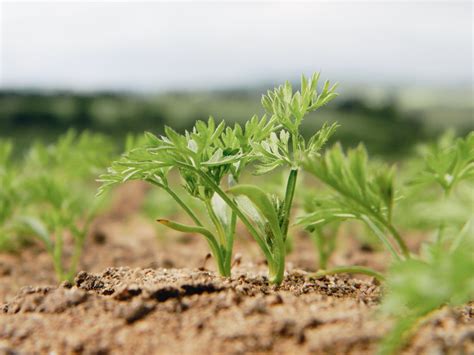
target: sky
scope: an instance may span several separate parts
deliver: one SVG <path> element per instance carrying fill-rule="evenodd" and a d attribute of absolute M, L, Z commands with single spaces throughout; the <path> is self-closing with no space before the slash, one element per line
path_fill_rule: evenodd
<path fill-rule="evenodd" d="M 467 85 L 472 83 L 473 60 L 472 45 L 473 7 L 471 1 L 375 2 L 371 1 L 279 2 L 242 3 L 228 2 L 115 2 L 111 1 L 53 2 L 0 1 L 0 85 L 4 88 L 28 88 L 91 90 L 127 90 L 150 91 L 251 86 L 297 78 L 303 73 L 322 71 L 323 77 L 334 81 L 397 85 Z"/>

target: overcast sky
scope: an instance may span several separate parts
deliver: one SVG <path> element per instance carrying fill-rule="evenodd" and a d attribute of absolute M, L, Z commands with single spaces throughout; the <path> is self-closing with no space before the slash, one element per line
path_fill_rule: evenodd
<path fill-rule="evenodd" d="M 298 77 L 302 73 L 323 70 L 323 77 L 342 82 L 362 82 L 370 84 L 438 85 L 469 84 L 472 80 L 472 29 L 473 9 L 470 1 L 460 2 L 450 0 L 443 2 L 367 2 L 261 3 L 257 4 L 210 2 L 177 3 L 129 2 L 35 2 L 1 1 L 0 83 L 4 87 L 34 87 L 88 90 L 106 89 L 153 90 L 211 88 L 253 85 Z"/>

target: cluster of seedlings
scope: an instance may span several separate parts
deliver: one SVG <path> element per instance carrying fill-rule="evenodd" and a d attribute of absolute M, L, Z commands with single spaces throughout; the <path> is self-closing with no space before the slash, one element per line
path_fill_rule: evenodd
<path fill-rule="evenodd" d="M 268 280 L 277 286 L 285 278 L 285 259 L 292 245 L 291 231 L 298 227 L 307 231 L 315 242 L 319 264 L 318 271 L 310 276 L 315 278 L 338 273 L 358 273 L 370 275 L 383 282 L 386 293 L 381 310 L 394 320 L 393 330 L 382 342 L 381 353 L 391 353 L 397 349 L 425 316 L 445 305 L 460 305 L 474 299 L 473 261 L 474 239 L 472 220 L 472 190 L 474 179 L 474 133 L 460 139 L 449 133 L 433 144 L 420 147 L 419 154 L 402 164 L 403 169 L 370 160 L 363 144 L 346 152 L 339 144 L 323 149 L 337 130 L 337 124 L 325 124 L 308 139 L 301 126 L 306 117 L 337 97 L 336 86 L 326 82 L 318 89 L 319 73 L 310 78 L 302 77 L 300 89 L 296 92 L 288 82 L 263 96 L 262 105 L 266 113 L 263 117 L 254 116 L 243 125 L 228 126 L 211 118 L 206 122 L 198 121 L 192 130 L 179 133 L 167 126 L 162 137 L 147 132 L 143 137 L 128 142 L 127 151 L 100 176 L 99 197 L 115 185 L 132 180 L 142 180 L 165 192 L 183 210 L 185 221 L 160 218 L 158 222 L 177 231 L 201 235 L 206 239 L 220 275 L 231 276 L 234 241 L 238 237 L 236 225 L 240 221 L 258 245 L 268 265 Z M 0 201 L 0 248 L 4 248 L 14 239 L 29 232 L 40 238 L 51 255 L 59 278 L 68 280 L 74 275 L 90 221 L 96 211 L 97 201 L 84 203 L 84 190 L 72 188 L 107 164 L 111 156 L 110 144 L 98 136 L 84 135 L 77 137 L 70 133 L 51 148 L 35 144 L 21 164 L 13 164 L 9 158 L 11 146 L 7 141 L 0 144 Z M 339 228 L 344 223 L 360 223 L 373 235 L 392 258 L 391 266 L 386 274 L 358 265 L 329 266 Z M 285 182 L 278 191 L 269 192 L 254 178 L 255 184 L 243 183 L 250 174 L 273 176 L 275 170 L 285 173 Z M 425 242 L 416 254 L 409 249 L 402 231 L 416 228 L 433 231 L 434 237 Z M 62 245 L 65 232 L 75 244 L 68 269 L 63 264 Z M 314 190 L 300 182 L 303 174 L 308 180 L 314 178 Z M 295 200 L 303 202 L 305 214 L 295 213 Z M 460 206 L 464 212 L 452 214 L 438 212 L 456 210 L 453 206 Z M 178 175 L 182 186 L 171 183 Z M 84 171 L 77 171 L 76 167 L 84 167 Z"/>
<path fill-rule="evenodd" d="M 13 155 L 13 144 L 9 141 L 0 141 L 0 251 L 14 251 L 37 238 L 51 257 L 58 280 L 72 280 L 76 273 L 91 222 L 99 211 L 104 199 L 95 198 L 93 192 L 95 188 L 94 179 L 107 165 L 113 157 L 115 149 L 113 142 L 106 137 L 96 134 L 84 133 L 79 135 L 72 130 L 58 139 L 57 143 L 48 145 L 38 142 L 33 144 L 22 158 Z M 68 243 L 72 243 L 72 253 L 67 249 Z"/>

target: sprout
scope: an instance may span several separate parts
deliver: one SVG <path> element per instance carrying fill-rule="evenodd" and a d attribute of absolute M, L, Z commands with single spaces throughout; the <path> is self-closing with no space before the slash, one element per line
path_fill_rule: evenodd
<path fill-rule="evenodd" d="M 298 170 L 303 162 L 302 157 L 307 154 L 316 154 L 334 132 L 338 125 L 325 125 L 307 143 L 299 131 L 304 116 L 331 101 L 337 95 L 326 81 L 321 93 L 317 92 L 318 73 L 309 80 L 303 76 L 300 91 L 293 94 L 291 85 L 287 83 L 264 96 L 262 103 L 268 114 L 260 118 L 254 116 L 242 126 L 229 127 L 224 122 L 216 123 L 212 117 L 206 122 L 198 120 L 192 130 L 180 134 L 169 127 L 165 127 L 165 133 L 161 138 L 147 132 L 144 143 L 128 151 L 108 169 L 107 173 L 100 176 L 100 194 L 111 186 L 131 180 L 142 180 L 158 187 L 170 195 L 189 217 L 194 225 L 188 225 L 160 218 L 158 222 L 176 230 L 200 234 L 205 237 L 222 276 L 231 276 L 232 255 L 237 219 L 241 220 L 260 247 L 268 263 L 270 281 L 276 284 L 282 283 L 285 267 L 286 244 L 290 215 L 296 186 Z M 284 199 L 272 198 L 256 186 L 238 185 L 241 174 L 252 161 L 256 164 L 256 173 L 265 174 L 279 167 L 290 167 Z M 189 205 L 177 190 L 169 184 L 168 177 L 172 170 L 178 170 L 183 184 L 184 192 L 199 202 L 208 216 L 200 215 Z"/>

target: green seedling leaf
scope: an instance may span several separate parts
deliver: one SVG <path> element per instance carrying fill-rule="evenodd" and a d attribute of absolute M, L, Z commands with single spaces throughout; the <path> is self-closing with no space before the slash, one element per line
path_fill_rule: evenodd
<path fill-rule="evenodd" d="M 252 185 L 238 185 L 229 189 L 227 193 L 234 195 L 243 195 L 247 197 L 256 207 L 259 211 L 267 220 L 269 224 L 273 234 L 277 239 L 283 241 L 283 237 L 281 233 L 278 216 L 275 210 L 271 201 L 268 197 L 264 191 L 257 187 Z"/>
<path fill-rule="evenodd" d="M 474 266 L 473 249 L 459 248 L 452 253 L 447 253 L 443 246 L 438 245 L 433 247 L 432 258 L 427 261 L 413 259 L 397 262 L 390 268 L 387 279 L 387 293 L 382 303 L 382 310 L 387 317 L 393 318 L 395 322 L 391 332 L 384 338 L 379 349 L 379 354 L 395 354 L 408 340 L 419 320 L 445 305 L 458 306 L 470 301 L 474 298 L 474 278 L 472 272 Z"/>
<path fill-rule="evenodd" d="M 220 221 L 226 228 L 230 228 L 230 210 L 229 208 L 224 201 L 218 194 L 214 194 L 211 201 L 212 207 L 217 217 Z"/>
<path fill-rule="evenodd" d="M 306 225 L 323 223 L 334 220 L 339 217 L 344 218 L 356 218 L 365 222 L 395 257 L 397 253 L 386 235 L 387 231 L 398 245 L 403 256 L 408 258 L 409 254 L 408 248 L 396 229 L 392 226 L 392 211 L 396 198 L 394 184 L 394 171 L 392 167 L 381 166 L 373 167 L 369 165 L 365 148 L 361 145 L 345 154 L 340 145 L 336 144 L 321 157 L 308 155 L 303 163 L 303 167 L 309 172 L 332 189 L 334 194 L 330 202 L 322 205 L 308 216 L 300 220 Z"/>
<path fill-rule="evenodd" d="M 39 220 L 33 217 L 22 217 L 18 219 L 19 224 L 26 229 L 31 232 L 42 241 L 45 245 L 47 250 L 53 250 L 53 242 L 51 239 L 50 234 L 43 223 Z"/>
<path fill-rule="evenodd" d="M 317 91 L 317 85 L 320 75 L 316 72 L 309 81 L 303 74 L 301 81 L 300 91 L 293 92 L 292 85 L 288 82 L 280 86 L 272 91 L 268 91 L 266 96 L 263 96 L 261 101 L 262 105 L 267 112 L 269 114 L 277 120 L 277 122 L 292 134 L 297 135 L 300 126 L 307 113 L 314 111 L 333 100 L 337 95 L 335 92 L 337 85 L 333 85 L 330 89 L 330 83 L 326 81 L 320 95 Z"/>
<path fill-rule="evenodd" d="M 412 182 L 418 184 L 437 183 L 447 194 L 462 181 L 474 179 L 474 132 L 470 132 L 466 137 L 455 139 L 453 132 L 446 132 L 435 144 L 420 146 L 419 150 L 423 159 L 424 165 L 423 169 Z"/>
<path fill-rule="evenodd" d="M 243 195 L 241 195 L 236 197 L 237 204 L 244 213 L 249 216 L 252 221 L 259 227 L 262 232 L 262 234 L 265 229 L 265 220 L 263 216 L 261 214 L 255 207 L 253 203 L 252 203 L 250 199 Z"/>

